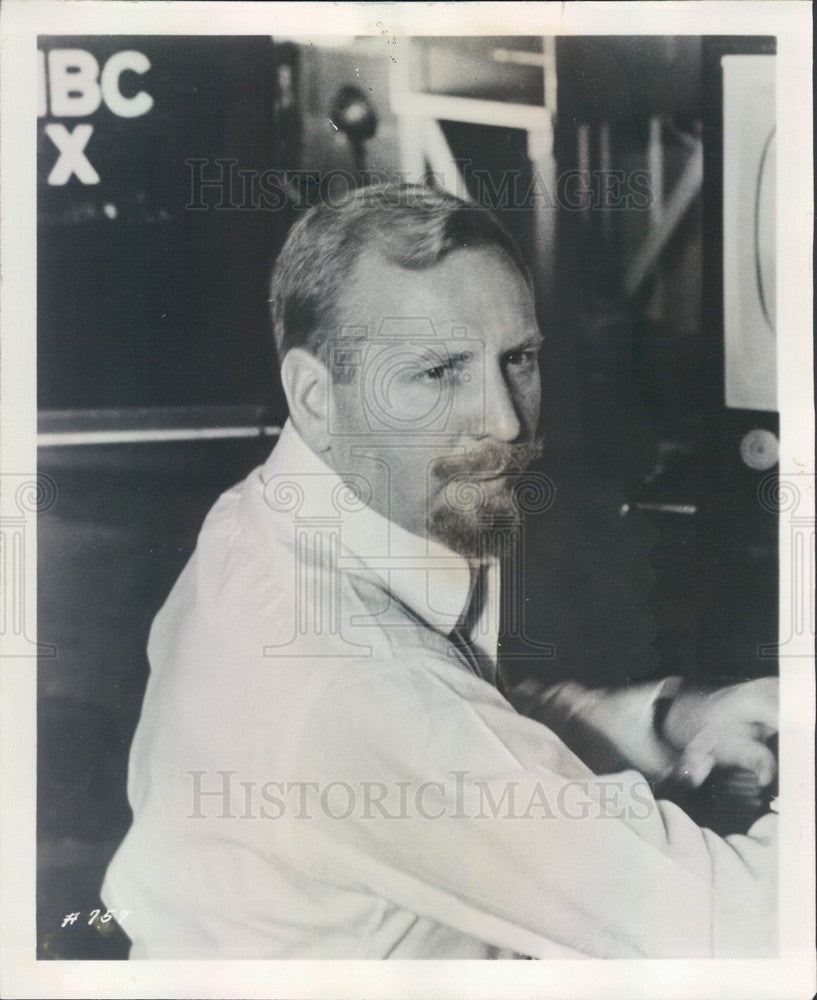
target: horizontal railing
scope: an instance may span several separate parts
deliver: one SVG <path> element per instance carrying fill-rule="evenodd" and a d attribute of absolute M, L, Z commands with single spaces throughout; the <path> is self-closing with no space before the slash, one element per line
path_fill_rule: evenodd
<path fill-rule="evenodd" d="M 90 445 L 118 445 L 279 436 L 281 426 L 272 419 L 269 408 L 261 405 L 209 406 L 66 410 L 41 411 L 38 415 L 37 446 L 46 448 Z"/>

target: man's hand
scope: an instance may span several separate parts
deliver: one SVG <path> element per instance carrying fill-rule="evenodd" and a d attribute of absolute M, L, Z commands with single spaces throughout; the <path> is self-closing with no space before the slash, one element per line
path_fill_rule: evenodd
<path fill-rule="evenodd" d="M 769 786 L 775 776 L 777 768 L 776 758 L 765 742 L 778 730 L 778 678 L 770 677 L 740 683 L 716 690 L 682 690 L 673 700 L 661 728 L 661 735 L 681 756 L 675 770 L 675 777 L 694 787 L 701 786 L 714 767 L 739 768 L 753 773 L 761 787 Z"/>

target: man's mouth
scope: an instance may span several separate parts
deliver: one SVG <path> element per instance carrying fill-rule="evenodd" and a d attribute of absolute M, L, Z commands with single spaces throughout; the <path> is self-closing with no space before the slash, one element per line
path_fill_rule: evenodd
<path fill-rule="evenodd" d="M 447 482 L 464 481 L 483 482 L 518 478 L 541 452 L 541 443 L 536 441 L 519 444 L 507 444 L 493 443 L 471 456 L 441 457 L 434 464 L 433 471 L 439 478 Z"/>
<path fill-rule="evenodd" d="M 454 477 L 453 481 L 460 479 L 464 479 L 468 481 L 480 483 L 505 482 L 517 478 L 520 473 L 507 470 L 499 473 L 492 472 L 480 473 L 471 472 L 465 476 Z"/>

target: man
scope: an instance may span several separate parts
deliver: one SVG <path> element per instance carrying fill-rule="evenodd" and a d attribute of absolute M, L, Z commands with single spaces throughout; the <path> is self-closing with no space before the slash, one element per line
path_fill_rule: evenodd
<path fill-rule="evenodd" d="M 219 499 L 205 522 L 194 554 L 154 623 L 148 645 L 152 672 L 132 750 L 129 786 L 134 824 L 108 871 L 102 897 L 114 910 L 127 909 L 133 957 L 222 958 L 696 957 L 770 954 L 774 947 L 775 815 L 763 816 L 746 835 L 721 839 L 699 828 L 674 804 L 655 800 L 647 782 L 678 772 L 699 783 L 714 762 L 752 767 L 762 783 L 771 780 L 775 762 L 761 741 L 774 730 L 774 689 L 763 681 L 707 694 L 683 691 L 677 678 L 628 692 L 594 693 L 530 681 L 506 695 L 497 668 L 497 557 L 521 523 L 513 484 L 536 453 L 541 390 L 537 354 L 541 342 L 528 273 L 511 240 L 490 216 L 445 194 L 422 188 L 390 187 L 359 190 L 341 206 L 313 208 L 295 225 L 279 258 L 272 281 L 272 317 L 290 416 L 267 463 Z M 600 768 L 606 753 L 631 769 L 600 777 L 556 735 L 577 727 Z M 509 698 L 549 725 L 518 713 Z M 652 724 L 660 700 L 660 733 Z"/>

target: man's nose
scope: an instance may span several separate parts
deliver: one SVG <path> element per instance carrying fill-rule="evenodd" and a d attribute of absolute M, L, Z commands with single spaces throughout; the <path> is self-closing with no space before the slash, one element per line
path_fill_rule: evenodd
<path fill-rule="evenodd" d="M 521 424 L 508 382 L 502 369 L 497 365 L 490 367 L 485 376 L 483 410 L 484 434 L 497 440 L 512 442 L 518 439 L 521 433 Z"/>

